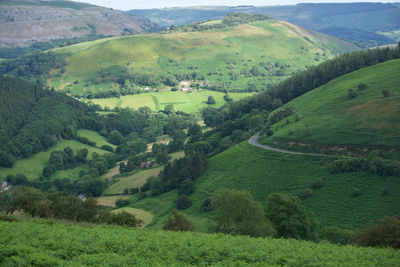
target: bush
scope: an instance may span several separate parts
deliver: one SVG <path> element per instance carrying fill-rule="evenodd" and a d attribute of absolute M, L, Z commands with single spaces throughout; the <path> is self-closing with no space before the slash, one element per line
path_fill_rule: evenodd
<path fill-rule="evenodd" d="M 313 132 L 311 128 L 306 128 L 305 132 L 306 136 L 311 136 Z"/>
<path fill-rule="evenodd" d="M 308 188 L 307 188 L 303 190 L 298 194 L 298 197 L 303 200 L 308 198 L 311 197 L 313 192 L 312 193 L 312 189 Z"/>
<path fill-rule="evenodd" d="M 202 204 L 203 211 L 211 211 L 212 209 L 212 199 L 211 197 L 207 197 L 206 200 L 205 198 Z"/>
<path fill-rule="evenodd" d="M 177 208 L 181 210 L 189 208 L 192 204 L 192 202 L 189 197 L 185 195 L 182 195 L 178 197 L 177 202 Z"/>
<path fill-rule="evenodd" d="M 390 94 L 388 90 L 384 89 L 386 90 L 382 90 L 382 95 L 385 97 L 389 97 Z"/>
<path fill-rule="evenodd" d="M 350 230 L 342 229 L 339 228 L 334 226 L 328 226 L 323 229 L 320 234 L 320 238 L 328 241 L 335 244 L 345 245 L 352 244 L 353 240 L 354 232 Z"/>
<path fill-rule="evenodd" d="M 163 230 L 176 231 L 194 231 L 194 227 L 192 223 L 180 213 L 175 209 L 172 212 L 172 216 L 169 217 L 165 222 L 163 228 Z"/>
<path fill-rule="evenodd" d="M 396 217 L 385 217 L 380 220 L 379 224 L 374 225 L 370 225 L 362 231 L 355 236 L 355 238 L 358 244 L 364 246 L 388 247 L 392 247 L 396 249 L 400 249 L 400 221 L 399 217 L 400 216 Z"/>
<path fill-rule="evenodd" d="M 365 90 L 367 88 L 366 84 L 362 83 L 361 82 L 358 86 L 358 90 Z"/>
<path fill-rule="evenodd" d="M 114 150 L 111 146 L 107 145 L 104 145 L 99 148 L 110 152 L 114 152 Z"/>
<path fill-rule="evenodd" d="M 116 206 L 120 208 L 121 207 L 129 205 L 130 201 L 127 199 L 118 199 L 116 202 Z"/>
<path fill-rule="evenodd" d="M 353 99 L 353 98 L 357 97 L 357 93 L 352 89 L 349 89 L 348 93 L 348 97 L 349 99 Z"/>
<path fill-rule="evenodd" d="M 311 188 L 316 189 L 322 188 L 324 185 L 324 181 L 320 179 L 319 179 L 315 181 L 314 181 L 312 185 L 311 184 Z"/>

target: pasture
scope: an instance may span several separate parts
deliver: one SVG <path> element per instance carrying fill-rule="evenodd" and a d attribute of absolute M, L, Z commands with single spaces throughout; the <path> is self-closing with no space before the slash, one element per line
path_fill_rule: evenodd
<path fill-rule="evenodd" d="M 42 175 L 42 170 L 47 164 L 50 156 L 53 151 L 62 150 L 66 147 L 70 147 L 75 153 L 77 150 L 85 148 L 89 151 L 88 155 L 88 159 L 91 159 L 93 151 L 99 154 L 103 154 L 107 153 L 107 151 L 89 146 L 85 144 L 79 142 L 75 140 L 67 140 L 63 139 L 58 141 L 55 145 L 48 150 L 44 152 L 40 152 L 36 154 L 29 158 L 17 160 L 12 168 L 6 168 L 0 167 L 0 177 L 5 178 L 8 174 L 15 175 L 21 173 L 25 174 L 29 180 L 35 179 Z M 77 167 L 77 168 L 70 170 L 57 171 L 54 177 L 75 179 L 80 176 L 74 176 L 80 171 L 82 167 Z"/>
<path fill-rule="evenodd" d="M 133 95 L 122 96 L 119 98 L 91 99 L 90 101 L 95 104 L 112 109 L 116 107 L 120 107 L 122 108 L 127 107 L 135 109 L 142 107 L 149 107 L 153 110 L 157 111 L 162 110 L 168 105 L 173 105 L 175 110 L 190 113 L 197 113 L 203 108 L 209 106 L 217 108 L 226 103 L 223 97 L 226 94 L 219 92 L 205 90 L 201 90 L 197 92 L 187 93 L 175 91 L 176 92 L 171 91 L 155 92 Z M 252 95 L 252 93 L 229 93 L 229 95 L 233 100 L 238 100 Z M 208 105 L 207 102 L 209 95 L 215 98 L 216 103 L 213 105 Z"/>
<path fill-rule="evenodd" d="M 129 213 L 135 215 L 135 217 L 143 222 L 142 226 L 143 228 L 147 226 L 152 220 L 153 219 L 153 215 L 150 213 L 143 210 L 129 207 L 124 207 L 111 211 L 114 213 L 118 213 L 124 211 Z"/>

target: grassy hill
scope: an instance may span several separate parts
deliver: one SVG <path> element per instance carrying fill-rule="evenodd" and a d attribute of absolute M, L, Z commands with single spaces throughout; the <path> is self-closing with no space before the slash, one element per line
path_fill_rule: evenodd
<path fill-rule="evenodd" d="M 0 245 L 1 250 L 0 263 L 5 266 L 18 265 L 39 265 L 46 266 L 69 265 L 79 266 L 86 265 L 147 265 L 170 266 L 215 265 L 266 266 L 313 266 L 317 265 L 326 266 L 395 266 L 400 260 L 400 255 L 398 251 L 390 249 L 361 248 L 350 246 L 339 246 L 322 243 L 318 244 L 309 242 L 293 240 L 261 238 L 251 238 L 243 236 L 233 236 L 218 234 L 183 233 L 135 230 L 119 227 L 67 225 L 53 221 L 37 220 L 16 222 L 1 222 Z"/>
<path fill-rule="evenodd" d="M 235 7 L 223 6 L 216 7 L 208 6 L 177 8 L 149 9 L 135 10 L 127 11 L 131 14 L 149 19 L 154 22 L 162 26 L 167 27 L 172 25 L 189 24 L 189 23 L 222 18 L 227 14 L 233 12 L 242 12 L 259 14 L 263 14 L 274 18 L 279 19 L 317 31 L 325 32 L 326 28 L 335 27 L 341 27 L 342 31 L 334 31 L 330 30 L 330 34 L 339 38 L 347 37 L 345 40 L 349 40 L 365 46 L 376 46 L 395 42 L 400 38 L 399 31 L 400 25 L 398 20 L 400 9 L 398 5 L 394 3 L 304 3 L 295 5 L 263 6 L 239 6 Z M 346 35 L 342 35 L 344 29 L 347 29 Z M 360 35 L 360 30 L 366 31 Z M 383 36 L 389 37 L 389 39 L 384 38 Z"/>
<path fill-rule="evenodd" d="M 139 85 L 144 82 L 139 80 L 137 73 L 146 74 L 147 84 L 158 77 L 174 77 L 179 83 L 181 74 L 190 74 L 195 81 L 203 79 L 223 90 L 233 91 L 266 88 L 271 84 L 281 80 L 300 70 L 334 56 L 334 54 L 354 50 L 355 46 L 330 36 L 310 31 L 282 21 L 274 20 L 267 20 L 218 29 L 193 32 L 175 31 L 157 34 L 117 37 L 79 44 L 53 50 L 65 56 L 67 63 L 65 69 L 52 72 L 49 84 L 57 89 L 79 96 L 99 92 L 116 90 L 126 84 L 123 80 L 135 80 Z M 160 85 L 150 85 L 161 90 L 166 86 Z"/>
<path fill-rule="evenodd" d="M 0 1 L 0 14 L 2 18 L 0 32 L 0 47 L 17 46 L 25 46 L 33 43 L 50 41 L 57 39 L 79 37 L 90 35 L 115 36 L 125 33 L 140 33 L 149 31 L 159 27 L 146 19 L 127 14 L 121 11 L 72 1 L 60 1 L 24 0 L 22 1 Z"/>
<path fill-rule="evenodd" d="M 364 149 L 370 150 L 374 148 L 394 152 L 399 152 L 400 142 L 400 112 L 398 108 L 400 101 L 400 60 L 397 59 L 359 70 L 333 80 L 328 83 L 293 100 L 276 111 L 278 111 L 287 107 L 293 107 L 293 115 L 288 117 L 289 125 L 285 119 L 273 126 L 274 136 L 262 139 L 262 142 L 278 146 L 294 149 L 319 151 L 321 149 L 329 151 L 335 151 L 346 149 L 350 152 L 359 152 Z M 351 88 L 357 96 L 351 99 L 348 94 Z M 360 83 L 366 84 L 366 89 L 362 90 L 357 89 Z M 389 94 L 388 98 L 383 96 L 383 90 L 387 90 Z"/>

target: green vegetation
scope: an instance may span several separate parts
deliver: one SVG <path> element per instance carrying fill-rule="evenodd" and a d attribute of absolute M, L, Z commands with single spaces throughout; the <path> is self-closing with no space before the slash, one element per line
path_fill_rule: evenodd
<path fill-rule="evenodd" d="M 12 168 L 0 168 L 0 177 L 4 178 L 8 175 L 15 175 L 19 173 L 25 174 L 28 178 L 28 179 L 32 180 L 42 175 L 42 170 L 48 163 L 50 156 L 53 151 L 57 151 L 64 150 L 64 148 L 69 147 L 75 151 L 85 148 L 89 150 L 88 157 L 90 161 L 93 151 L 101 155 L 107 152 L 107 151 L 92 147 L 79 142 L 75 140 L 63 140 L 65 139 L 59 141 L 52 147 L 48 150 L 44 152 L 40 152 L 36 154 L 29 158 L 17 160 Z M 54 174 L 54 178 L 63 178 L 67 177 L 76 179 L 78 176 L 73 175 L 80 172 L 80 168 L 73 169 L 64 171 L 58 171 Z"/>
<path fill-rule="evenodd" d="M 226 102 L 223 98 L 224 94 L 219 92 L 201 90 L 201 91 L 191 93 L 175 92 L 163 92 L 140 94 L 136 95 L 122 96 L 118 98 L 92 99 L 91 102 L 95 104 L 112 109 L 116 107 L 128 107 L 136 109 L 140 107 L 149 107 L 153 110 L 164 110 L 166 106 L 172 104 L 175 110 L 182 111 L 188 113 L 198 113 L 202 108 L 207 106 L 208 96 L 213 96 L 216 101 L 215 107 L 220 107 Z M 234 101 L 252 95 L 252 93 L 230 93 L 229 95 Z"/>
<path fill-rule="evenodd" d="M 310 242 L 293 240 L 262 238 L 255 238 L 217 234 L 210 235 L 197 233 L 177 233 L 170 231 L 159 232 L 142 230 L 134 230 L 118 227 L 68 225 L 52 221 L 38 220 L 15 222 L 0 222 L 1 230 L 0 234 L 1 260 L 2 265 L 97 265 L 167 265 L 172 266 L 207 265 L 263 265 L 276 266 L 285 265 L 362 266 L 378 265 L 383 266 L 395 266 L 400 260 L 398 251 L 391 249 L 361 248 L 350 246 L 340 246 L 328 244 L 317 244 Z"/>
<path fill-rule="evenodd" d="M 52 73 L 50 83 L 55 88 L 77 96 L 86 96 L 93 98 L 116 96 L 141 92 L 145 86 L 161 90 L 165 87 L 172 87 L 182 80 L 190 80 L 195 82 L 192 86 L 221 91 L 251 91 L 265 89 L 272 84 L 289 76 L 293 73 L 315 64 L 320 61 L 330 58 L 335 54 L 354 50 L 356 47 L 327 36 L 308 31 L 282 21 L 267 20 L 220 29 L 215 29 L 198 32 L 181 32 L 172 31 L 160 34 L 142 35 L 104 39 L 53 50 L 65 58 L 67 65 L 64 72 L 57 71 Z"/>
<path fill-rule="evenodd" d="M 276 192 L 284 192 L 295 197 L 306 188 L 312 188 L 312 196 L 302 202 L 314 212 L 321 227 L 332 225 L 347 229 L 359 229 L 368 223 L 384 216 L 395 215 L 400 212 L 398 204 L 400 200 L 399 195 L 395 193 L 400 189 L 400 181 L 398 177 L 390 176 L 382 177 L 376 174 L 361 171 L 349 173 L 330 173 L 325 166 L 327 162 L 331 162 L 335 157 L 323 156 L 291 155 L 274 152 L 251 146 L 246 142 L 235 146 L 209 159 L 207 169 L 195 182 L 195 191 L 191 198 L 194 205 L 185 211 L 185 215 L 212 219 L 211 214 L 203 211 L 202 202 L 220 187 L 245 190 L 250 192 L 256 201 L 264 204 L 269 194 Z M 357 197 L 352 196 L 355 188 L 359 188 L 361 194 Z M 318 188 L 321 183 L 323 180 L 322 187 Z M 134 204 L 138 207 L 142 205 Z"/>
<path fill-rule="evenodd" d="M 152 220 L 153 219 L 153 215 L 150 213 L 143 210 L 133 208 L 129 207 L 123 207 L 125 208 L 120 208 L 112 211 L 112 213 L 118 213 L 124 211 L 129 213 L 133 215 L 142 222 L 141 226 L 144 227 L 148 225 Z"/>
<path fill-rule="evenodd" d="M 102 136 L 98 133 L 97 132 L 85 129 L 79 129 L 77 132 L 77 136 L 86 138 L 91 141 L 96 143 L 96 146 L 99 147 L 105 146 L 109 146 L 113 148 L 116 148 L 116 146 L 108 142 L 106 138 Z"/>
<path fill-rule="evenodd" d="M 289 102 L 273 113 L 273 115 L 289 107 L 292 107 L 293 114 L 272 126 L 273 136 L 261 140 L 265 143 L 288 148 L 329 153 L 339 153 L 341 149 L 346 153 L 361 153 L 363 149 L 368 148 L 367 152 L 374 148 L 386 151 L 400 147 L 400 114 L 397 107 L 400 100 L 399 90 L 400 78 L 398 74 L 400 70 L 400 60 L 397 59 L 359 70 L 340 77 Z M 349 99 L 348 94 L 349 89 L 357 95 Z M 386 90 L 391 94 L 387 97 L 382 96 L 382 90 Z M 305 133 L 307 128 L 312 129 L 312 134 Z"/>
<path fill-rule="evenodd" d="M 239 6 L 235 7 L 225 6 L 210 6 L 175 8 L 151 9 L 141 9 L 128 11 L 128 13 L 147 18 L 156 23 L 164 27 L 171 27 L 172 24 L 176 25 L 187 24 L 208 20 L 221 19 L 228 14 L 234 12 L 243 12 L 257 14 L 261 14 L 302 26 L 309 29 L 327 33 L 342 39 L 352 41 L 358 45 L 372 47 L 384 44 L 395 43 L 399 36 L 398 32 L 400 27 L 400 24 L 398 19 L 400 11 L 399 5 L 395 3 L 318 3 L 306 4 L 305 3 L 294 5 L 265 6 Z M 391 39 L 385 38 L 385 35 Z"/>

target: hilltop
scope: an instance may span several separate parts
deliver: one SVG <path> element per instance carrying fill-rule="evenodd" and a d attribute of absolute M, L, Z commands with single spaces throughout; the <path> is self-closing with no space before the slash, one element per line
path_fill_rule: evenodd
<path fill-rule="evenodd" d="M 284 79 L 295 73 L 332 57 L 336 54 L 356 50 L 356 46 L 330 36 L 305 29 L 282 21 L 270 19 L 241 23 L 235 22 L 230 25 L 229 17 L 224 20 L 161 33 L 110 38 L 75 45 L 53 50 L 65 58 L 67 64 L 63 70 L 51 73 L 49 84 L 55 88 L 77 96 L 106 97 L 136 93 L 145 87 L 161 89 L 174 87 L 182 80 L 194 81 L 193 87 L 221 91 L 256 91 L 268 88 L 271 84 Z M 247 15 L 243 15 L 247 21 Z"/>
<path fill-rule="evenodd" d="M 57 39 L 77 37 L 81 37 L 89 35 L 102 36 L 112 36 L 121 35 L 124 33 L 139 33 L 151 31 L 158 28 L 155 24 L 146 19 L 127 14 L 121 11 L 96 6 L 78 2 L 66 1 L 51 1 L 31 0 L 29 1 L 1 1 L 0 4 L 0 47 L 17 46 L 26 46 L 38 42 L 45 42 Z"/>
<path fill-rule="evenodd" d="M 396 43 L 400 36 L 399 33 L 400 25 L 399 21 L 400 9 L 398 5 L 393 3 L 303 3 L 295 5 L 267 6 L 243 6 L 233 7 L 225 6 L 215 7 L 207 6 L 180 8 L 152 9 L 146 10 L 134 10 L 128 11 L 128 13 L 147 18 L 164 27 L 168 27 L 172 25 L 189 24 L 193 22 L 223 18 L 226 14 L 234 12 L 242 12 L 266 15 L 276 19 L 284 20 L 297 25 L 336 36 L 336 37 L 354 42 L 361 46 L 371 47 L 385 44 Z"/>
<path fill-rule="evenodd" d="M 234 236 L 218 234 L 208 234 L 159 231 L 133 230 L 121 227 L 94 226 L 90 225 L 85 226 L 65 224 L 49 220 L 31 220 L 16 222 L 1 222 L 0 245 L 1 249 L 0 262 L 5 265 L 44 265 L 48 266 L 65 265 L 142 265 L 175 266 L 210 265 L 271 266 L 293 265 L 356 266 L 369 266 L 377 262 L 382 266 L 393 266 L 400 261 L 400 256 L 397 250 L 391 249 L 361 248 L 350 246 L 340 246 L 323 243 L 319 244 L 304 241 L 263 238 L 252 238 L 244 236 Z"/>

